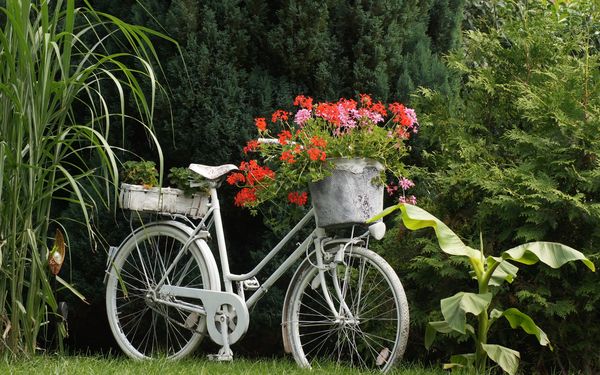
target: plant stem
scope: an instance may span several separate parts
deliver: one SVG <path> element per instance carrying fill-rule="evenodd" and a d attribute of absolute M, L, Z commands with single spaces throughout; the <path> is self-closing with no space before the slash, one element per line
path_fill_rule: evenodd
<path fill-rule="evenodd" d="M 483 349 L 483 344 L 487 344 L 487 337 L 489 329 L 489 306 L 478 315 L 478 323 L 476 355 L 476 362 L 475 366 L 478 374 L 485 374 L 487 361 L 487 354 Z M 495 262 L 486 269 L 483 273 L 481 270 L 476 271 L 478 282 L 479 294 L 484 294 L 489 292 L 488 284 L 495 270 L 501 263 L 493 261 Z M 483 265 L 481 265 L 482 269 Z"/>
<path fill-rule="evenodd" d="M 476 361 L 475 366 L 478 374 L 484 374 L 486 369 L 487 358 L 487 354 L 483 349 L 483 344 L 487 344 L 487 337 L 489 326 L 488 309 L 486 309 L 478 315 L 478 324 L 476 356 Z M 484 272 L 483 277 L 479 281 L 479 293 L 484 294 L 488 292 L 487 280 L 489 280 L 487 276 L 488 272 Z"/>

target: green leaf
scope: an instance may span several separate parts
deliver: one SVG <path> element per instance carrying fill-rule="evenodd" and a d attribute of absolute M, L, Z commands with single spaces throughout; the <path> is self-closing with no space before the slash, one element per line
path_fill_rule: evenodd
<path fill-rule="evenodd" d="M 436 336 L 436 332 L 445 333 L 449 333 L 453 331 L 446 321 L 434 321 L 428 323 L 426 327 L 424 342 L 426 349 L 430 348 Z"/>
<path fill-rule="evenodd" d="M 87 302 L 85 296 L 84 296 L 71 285 L 68 282 L 61 278 L 57 275 L 58 276 L 55 276 L 57 281 L 68 289 L 80 299 L 80 300 L 89 305 L 89 302 Z"/>
<path fill-rule="evenodd" d="M 446 321 L 434 321 L 428 323 L 426 327 L 424 344 L 427 350 L 430 348 L 436 336 L 436 332 L 438 332 L 446 334 L 455 331 Z M 475 335 L 475 331 L 472 325 L 469 324 L 465 324 L 465 331 L 474 337 Z"/>
<path fill-rule="evenodd" d="M 366 219 L 366 224 L 375 222 L 390 214 L 395 211 L 399 209 L 399 205 L 394 205 L 396 206 L 391 206 L 386 208 L 382 212 L 367 220 Z"/>
<path fill-rule="evenodd" d="M 499 286 L 505 281 L 512 283 L 512 282 L 516 276 L 519 269 L 518 267 L 501 258 L 495 257 L 488 257 L 487 261 L 488 267 L 494 262 L 500 263 L 494 271 L 487 285 L 495 286 Z"/>
<path fill-rule="evenodd" d="M 533 242 L 524 244 L 503 252 L 502 259 L 510 259 L 527 265 L 534 264 L 540 261 L 553 268 L 558 268 L 571 261 L 580 260 L 591 270 L 595 272 L 595 266 L 584 254 L 570 247 L 559 243 L 549 242 Z"/>
<path fill-rule="evenodd" d="M 489 344 L 482 344 L 483 350 L 487 353 L 488 357 L 498 364 L 504 371 L 511 375 L 516 374 L 518 368 L 520 357 L 520 352 L 499 345 Z"/>
<path fill-rule="evenodd" d="M 445 320 L 452 329 L 465 335 L 466 331 L 466 313 L 478 315 L 488 307 L 491 301 L 492 297 L 491 293 L 480 294 L 460 292 L 451 297 L 440 300 L 441 310 Z"/>
<path fill-rule="evenodd" d="M 515 308 L 510 308 L 501 313 L 508 321 L 513 329 L 520 328 L 524 330 L 527 334 L 535 335 L 541 345 L 544 346 L 551 344 L 545 332 L 538 326 L 534 322 L 531 317 Z"/>
<path fill-rule="evenodd" d="M 401 218 L 405 226 L 411 230 L 416 230 L 428 227 L 433 228 L 437 237 L 441 250 L 450 255 L 464 256 L 480 260 L 482 257 L 481 252 L 466 245 L 462 241 L 452 230 L 441 221 L 428 212 L 416 206 L 404 203 L 401 203 L 396 206 L 386 209 L 383 213 L 392 212 L 396 209 L 401 209 Z M 374 217 L 373 219 L 379 219 L 381 214 Z"/>

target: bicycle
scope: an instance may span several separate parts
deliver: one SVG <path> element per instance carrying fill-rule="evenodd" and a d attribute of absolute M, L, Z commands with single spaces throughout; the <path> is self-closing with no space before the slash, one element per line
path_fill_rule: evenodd
<path fill-rule="evenodd" d="M 298 364 L 304 368 L 323 361 L 331 361 L 368 369 L 389 370 L 403 355 L 407 343 L 409 315 L 406 297 L 400 280 L 389 264 L 379 255 L 368 249 L 370 236 L 381 237 L 381 223 L 360 235 L 343 238 L 328 237 L 325 229 L 316 227 L 261 285 L 255 277 L 315 215 L 312 208 L 252 271 L 244 274 L 232 274 L 230 270 L 217 190 L 226 175 L 238 167 L 230 164 L 215 167 L 193 164 L 189 168 L 204 177 L 210 185 L 203 211 L 199 216 L 200 221 L 196 224 L 185 215 L 169 212 L 161 212 L 168 218 L 142 225 L 131 232 L 118 248 L 111 248 L 106 273 L 106 304 L 109 323 L 118 345 L 130 357 L 140 359 L 163 357 L 178 359 L 190 354 L 206 336 L 222 347 L 211 359 L 232 361 L 233 353 L 230 347 L 243 336 L 249 325 L 249 310 L 289 268 L 301 260 L 289 284 L 283 305 L 282 330 L 285 351 L 292 354 Z M 221 266 L 220 271 L 208 243 L 213 226 Z M 254 293 L 246 298 L 249 291 Z"/>

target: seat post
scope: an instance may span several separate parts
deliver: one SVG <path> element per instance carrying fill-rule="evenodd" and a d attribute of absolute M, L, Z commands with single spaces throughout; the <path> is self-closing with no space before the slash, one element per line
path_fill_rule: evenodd
<path fill-rule="evenodd" d="M 232 284 L 227 252 L 225 239 L 220 210 L 220 206 L 216 186 L 210 187 L 211 204 L 214 210 L 213 213 L 216 236 L 223 277 L 224 287 L 227 292 L 233 293 L 233 284 Z"/>

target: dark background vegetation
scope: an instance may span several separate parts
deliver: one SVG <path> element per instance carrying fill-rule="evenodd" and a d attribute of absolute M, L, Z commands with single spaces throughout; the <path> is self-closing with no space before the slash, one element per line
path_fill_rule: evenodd
<path fill-rule="evenodd" d="M 164 75 L 165 93 L 159 96 L 155 127 L 163 149 L 167 168 L 195 163 L 211 164 L 240 163 L 243 144 L 254 135 L 253 117 L 265 115 L 291 102 L 296 94 L 306 94 L 321 102 L 366 92 L 383 101 L 399 100 L 417 109 L 422 128 L 412 143 L 411 159 L 419 202 L 476 247 L 482 232 L 486 254 L 493 254 L 530 240 L 558 241 L 579 249 L 598 264 L 599 221 L 600 91 L 598 10 L 592 2 L 580 1 L 554 8 L 551 3 L 519 1 L 511 3 L 470 0 L 278 1 L 251 0 L 245 1 L 156 0 L 120 1 L 94 1 L 95 7 L 161 31 L 176 39 L 180 47 L 158 40 L 157 48 Z M 525 368 L 547 371 L 576 369 L 591 373 L 600 372 L 600 284 L 597 276 L 577 265 L 559 270 L 536 266 L 521 270 L 515 283 L 504 287 L 503 307 L 517 306 L 532 316 L 553 342 L 555 351 L 540 347 L 532 337 L 499 325 L 491 340 L 519 350 Z M 436 318 L 440 299 L 474 286 L 463 263 L 442 255 L 428 233 L 409 233 L 392 221 L 387 237 L 375 247 L 393 265 L 404 284 L 411 309 L 411 333 L 406 360 L 441 361 L 468 348 L 452 338 L 442 339 L 428 352 L 422 346 L 425 322 Z M 69 277 L 91 304 L 85 305 L 63 294 L 71 301 L 69 349 L 73 352 L 117 352 L 105 318 L 103 280 L 107 244 L 118 245 L 130 228 L 122 212 L 98 212 L 94 223 L 103 237 L 92 250 L 85 232 L 71 225 Z M 266 220 L 260 215 L 254 217 L 230 204 L 233 191 L 226 187 L 221 191 L 233 271 L 245 272 L 263 256 L 299 212 L 274 207 Z M 249 334 L 233 349 L 245 355 L 281 355 L 280 312 L 286 284 L 280 283 L 253 312 Z M 124 145 L 145 159 L 156 159 L 156 153 L 141 134 L 125 133 Z M 76 216 L 72 208 L 64 209 L 62 217 Z"/>

